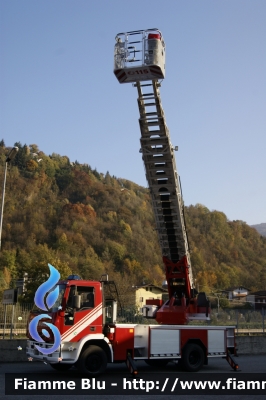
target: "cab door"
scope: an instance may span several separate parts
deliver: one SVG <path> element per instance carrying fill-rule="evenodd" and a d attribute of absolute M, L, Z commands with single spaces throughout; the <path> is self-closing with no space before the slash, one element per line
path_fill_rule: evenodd
<path fill-rule="evenodd" d="M 93 286 L 86 286 L 79 285 L 75 286 L 71 286 L 66 307 L 64 325 L 65 331 L 62 337 L 62 341 L 79 341 L 83 337 L 90 334 L 102 333 L 102 303 L 98 301 L 96 288 Z M 73 302 L 74 296 L 80 296 L 80 307 L 76 308 L 73 307 Z"/>

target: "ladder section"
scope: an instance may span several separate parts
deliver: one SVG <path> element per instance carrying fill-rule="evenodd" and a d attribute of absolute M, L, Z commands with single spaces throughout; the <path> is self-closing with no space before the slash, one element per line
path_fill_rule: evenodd
<path fill-rule="evenodd" d="M 135 83 L 138 91 L 138 103 L 140 116 L 139 121 L 141 136 L 140 140 L 142 157 L 144 162 L 148 184 L 150 191 L 153 208 L 156 222 L 156 226 L 163 255 L 175 263 L 179 261 L 185 256 L 187 257 L 189 272 L 189 278 L 191 287 L 193 287 L 193 281 L 190 262 L 189 250 L 184 218 L 184 211 L 179 178 L 176 166 L 174 153 L 175 149 L 172 145 L 170 139 L 169 131 L 165 121 L 164 112 L 161 103 L 159 88 L 160 85 L 156 79 L 147 84 Z"/>

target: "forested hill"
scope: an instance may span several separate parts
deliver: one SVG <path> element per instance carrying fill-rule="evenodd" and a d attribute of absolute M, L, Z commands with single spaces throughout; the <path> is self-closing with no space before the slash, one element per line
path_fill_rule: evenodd
<path fill-rule="evenodd" d="M 108 273 L 110 278 L 127 287 L 144 283 L 153 283 L 161 286 L 164 275 L 160 252 L 148 190 L 132 182 L 92 170 L 89 165 L 70 163 L 68 157 L 54 154 L 48 156 L 38 149 L 37 145 L 23 146 L 16 142 L 19 152 L 8 168 L 0 259 L 0 277 L 1 291 L 9 287 L 26 272 L 30 277 L 24 301 L 32 301 L 36 288 L 43 282 L 48 270 L 48 262 L 59 270 L 63 278 L 72 273 L 80 274 L 84 279 L 99 279 L 102 274 Z M 242 285 L 250 289 L 266 289 L 266 239 L 243 221 L 228 221 L 224 213 L 219 211 L 211 211 L 202 205 L 191 206 L 185 209 L 194 276 L 201 291 L 205 290 L 222 289 L 236 285 Z M 9 150 L 1 141 L 0 146 L 0 180 L 3 181 L 5 159 Z"/>

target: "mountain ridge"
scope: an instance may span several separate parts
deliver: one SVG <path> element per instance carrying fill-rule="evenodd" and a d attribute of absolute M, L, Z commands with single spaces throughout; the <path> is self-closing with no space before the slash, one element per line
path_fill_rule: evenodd
<path fill-rule="evenodd" d="M 266 223 L 259 223 L 261 224 L 250 225 L 251 227 L 256 229 L 260 234 L 261 235 L 266 237 Z"/>

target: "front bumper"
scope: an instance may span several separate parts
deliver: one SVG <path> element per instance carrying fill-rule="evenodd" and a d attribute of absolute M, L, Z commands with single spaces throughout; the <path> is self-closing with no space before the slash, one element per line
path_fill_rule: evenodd
<path fill-rule="evenodd" d="M 50 348 L 54 345 L 43 342 L 39 342 L 28 340 L 26 348 L 26 353 L 29 359 L 46 362 L 51 364 L 52 363 L 57 363 L 59 362 L 72 364 L 75 363 L 78 357 L 78 348 L 72 343 L 66 342 L 61 343 L 60 347 L 54 352 L 50 354 L 44 354 L 35 347 L 35 344 L 41 348 Z"/>

